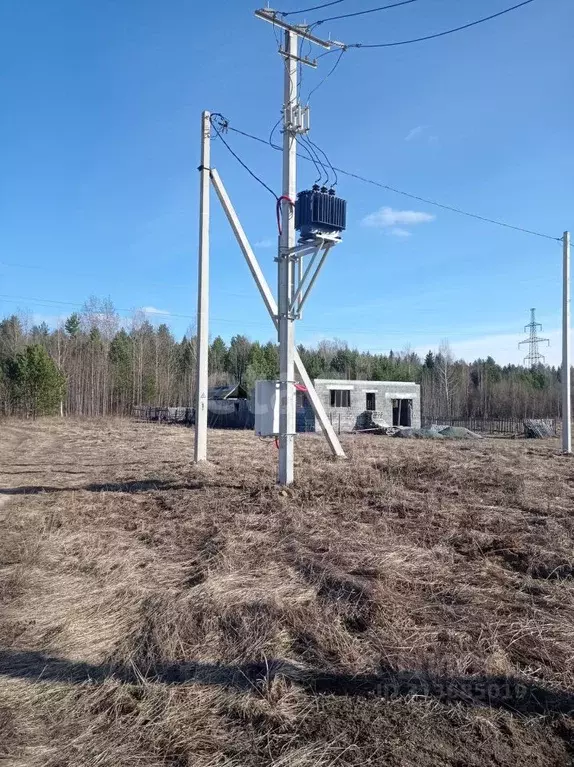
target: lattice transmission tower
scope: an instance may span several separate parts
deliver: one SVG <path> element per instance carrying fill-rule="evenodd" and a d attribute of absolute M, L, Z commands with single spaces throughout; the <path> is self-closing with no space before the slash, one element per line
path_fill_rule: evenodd
<path fill-rule="evenodd" d="M 539 352 L 539 344 L 544 343 L 550 345 L 549 339 L 537 336 L 538 330 L 542 330 L 542 325 L 535 320 L 535 308 L 530 308 L 531 318 L 530 323 L 526 325 L 524 329 L 529 332 L 529 338 L 519 343 L 519 347 L 528 343 L 528 353 L 524 360 L 525 365 L 532 368 L 545 363 L 545 357 Z"/>

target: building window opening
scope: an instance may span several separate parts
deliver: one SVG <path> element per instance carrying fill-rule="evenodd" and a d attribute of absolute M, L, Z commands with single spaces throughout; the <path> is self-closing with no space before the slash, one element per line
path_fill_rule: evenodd
<path fill-rule="evenodd" d="M 330 403 L 331 407 L 342 408 L 349 408 L 351 405 L 351 390 L 330 390 Z"/>
<path fill-rule="evenodd" d="M 376 411 L 376 394 L 373 392 L 366 392 L 366 411 Z"/>

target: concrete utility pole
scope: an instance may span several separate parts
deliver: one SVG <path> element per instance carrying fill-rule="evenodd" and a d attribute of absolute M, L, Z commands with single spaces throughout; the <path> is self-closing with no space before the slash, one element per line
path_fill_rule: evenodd
<path fill-rule="evenodd" d="M 198 351 L 197 364 L 195 408 L 195 434 L 194 461 L 199 462 L 207 460 L 208 391 L 209 315 L 209 229 L 210 207 L 210 156 L 211 116 L 208 111 L 203 111 L 201 122 L 200 204 L 198 271 L 197 321 L 197 345 Z"/>
<path fill-rule="evenodd" d="M 294 209 L 294 204 L 297 190 L 296 175 L 297 121 L 293 119 L 298 105 L 298 92 L 297 61 L 298 39 L 294 31 L 287 29 L 285 33 L 285 48 L 282 53 L 285 57 L 283 125 L 282 228 L 279 244 L 278 263 L 278 295 L 280 367 L 279 467 L 278 472 L 279 484 L 288 485 L 293 482 L 293 470 L 295 419 L 294 353 L 295 349 L 294 336 L 294 314 L 291 308 L 294 281 L 293 277 L 294 263 L 292 256 L 296 241 Z"/>
<path fill-rule="evenodd" d="M 563 296 L 562 365 L 561 375 L 562 383 L 562 452 L 570 455 L 572 451 L 571 394 L 571 365 L 570 361 L 571 341 L 571 325 L 570 250 L 570 234 L 567 230 L 563 235 Z"/>
<path fill-rule="evenodd" d="M 293 482 L 293 468 L 296 402 L 294 372 L 295 349 L 294 322 L 302 307 L 296 288 L 296 268 L 302 276 L 302 262 L 296 253 L 296 243 L 294 205 L 297 192 L 296 184 L 297 134 L 307 132 L 309 128 L 308 109 L 300 106 L 298 95 L 298 63 L 316 67 L 316 62 L 298 56 L 298 39 L 303 38 L 328 50 L 332 43 L 313 36 L 309 27 L 288 25 L 271 9 L 257 10 L 254 15 L 284 30 L 284 48 L 279 51 L 285 62 L 283 112 L 283 172 L 282 195 L 278 204 L 282 205 L 281 217 L 282 225 L 279 244 L 278 263 L 278 333 L 280 361 L 279 465 L 278 476 L 279 484 L 288 485 Z"/>
<path fill-rule="evenodd" d="M 254 12 L 256 16 L 285 31 L 285 47 L 279 51 L 285 62 L 283 118 L 283 175 L 282 194 L 278 201 L 281 223 L 278 254 L 278 293 L 276 301 L 268 285 L 217 171 L 210 167 L 210 143 L 211 121 L 209 112 L 203 112 L 201 141 L 200 234 L 199 242 L 197 335 L 198 343 L 195 462 L 207 459 L 208 374 L 209 207 L 209 186 L 213 185 L 277 332 L 280 345 L 280 387 L 279 464 L 278 478 L 281 485 L 293 482 L 293 462 L 295 427 L 295 368 L 304 387 L 320 427 L 334 455 L 344 459 L 345 454 L 296 348 L 294 340 L 294 320 L 300 318 L 303 306 L 330 250 L 340 241 L 339 232 L 346 227 L 334 225 L 333 230 L 319 231 L 297 244 L 295 231 L 296 163 L 297 134 L 309 130 L 308 109 L 299 105 L 297 67 L 302 64 L 315 68 L 317 63 L 307 57 L 298 57 L 298 39 L 303 39 L 327 49 L 334 45 L 344 47 L 342 43 L 334 43 L 315 37 L 307 26 L 295 26 L 285 23 L 274 10 L 265 9 Z M 304 271 L 302 258 L 311 255 L 310 262 Z"/>

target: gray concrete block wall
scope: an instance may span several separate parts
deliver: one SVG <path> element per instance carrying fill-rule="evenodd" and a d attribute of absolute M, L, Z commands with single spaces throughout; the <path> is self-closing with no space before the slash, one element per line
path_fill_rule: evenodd
<path fill-rule="evenodd" d="M 372 424 L 392 426 L 393 422 L 393 399 L 412 399 L 412 427 L 421 428 L 421 408 L 420 385 L 410 382 L 366 381 L 334 379 L 315 379 L 314 386 L 335 429 L 344 432 L 362 428 L 369 428 Z M 351 407 L 331 407 L 331 390 L 350 390 Z M 366 393 L 375 393 L 375 411 L 368 411 L 366 407 Z M 316 422 L 308 404 L 306 424 L 314 424 L 315 431 L 320 431 L 320 426 Z"/>

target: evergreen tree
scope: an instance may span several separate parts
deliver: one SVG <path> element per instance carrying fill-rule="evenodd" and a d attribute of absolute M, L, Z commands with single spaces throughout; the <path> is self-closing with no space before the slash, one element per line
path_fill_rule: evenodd
<path fill-rule="evenodd" d="M 64 376 L 60 373 L 44 347 L 38 344 L 32 344 L 9 361 L 6 367 L 6 374 L 9 384 L 13 403 L 24 412 L 26 416 L 51 415 L 57 412 L 64 389 L 65 383 Z"/>
<path fill-rule="evenodd" d="M 132 357 L 133 353 L 132 340 L 123 328 L 115 336 L 110 345 L 109 354 L 109 358 L 112 380 L 112 401 L 121 414 L 128 413 L 128 405 L 131 405 L 133 396 L 132 387 Z"/>
<path fill-rule="evenodd" d="M 50 371 L 46 370 L 46 391 L 39 384 L 37 372 L 49 357 L 66 377 L 66 395 L 61 410 L 70 415 L 130 415 L 134 403 L 161 406 L 192 405 L 196 380 L 196 336 L 192 328 L 179 344 L 165 323 L 155 329 L 143 312 L 136 313 L 127 327 L 122 329 L 111 301 L 91 298 L 81 312 L 70 315 L 61 328 L 52 331 L 43 323 L 27 329 L 15 314 L 0 320 L 0 415 L 54 412 L 48 393 L 58 388 Z M 422 388 L 422 412 L 429 418 L 454 417 L 558 417 L 561 406 L 560 369 L 544 366 L 529 368 L 517 365 L 499 366 L 491 356 L 468 363 L 455 359 L 446 345 L 437 353 L 431 350 L 422 360 L 407 346 L 400 352 L 377 354 L 351 349 L 343 340 L 321 340 L 315 347 L 299 345 L 298 351 L 310 377 L 421 382 Z M 257 379 L 276 379 L 279 375 L 278 347 L 275 341 L 252 343 L 245 335 L 235 335 L 229 345 L 218 335 L 209 347 L 210 385 L 241 382 L 250 388 Z M 25 349 L 39 346 L 45 349 L 44 362 Z"/>
<path fill-rule="evenodd" d="M 225 372 L 225 365 L 227 354 L 227 347 L 221 336 L 217 336 L 210 345 L 209 352 L 209 369 L 211 373 L 218 374 Z"/>
<path fill-rule="evenodd" d="M 12 357 L 25 345 L 26 341 L 20 319 L 14 314 L 0 322 L 0 358 Z"/>
<path fill-rule="evenodd" d="M 49 339 L 50 333 L 49 328 L 45 321 L 38 325 L 34 325 L 30 333 L 30 337 L 33 344 L 34 343 L 41 344 L 45 346 L 49 343 Z"/>
<path fill-rule="evenodd" d="M 243 381 L 244 385 L 251 391 L 255 388 L 255 382 L 258 380 L 268 380 L 276 378 L 275 360 L 269 356 L 267 347 L 262 347 L 258 341 L 251 345 L 248 358 L 248 364 Z"/>
<path fill-rule="evenodd" d="M 79 334 L 81 326 L 80 316 L 76 313 L 72 313 L 68 318 L 65 323 L 64 328 L 66 332 L 70 337 L 75 338 Z"/>
<path fill-rule="evenodd" d="M 232 338 L 227 355 L 226 364 L 226 369 L 235 379 L 239 384 L 243 384 L 243 379 L 249 363 L 249 358 L 251 343 L 247 337 L 242 335 L 237 335 Z"/>
<path fill-rule="evenodd" d="M 279 376 L 279 352 L 278 345 L 271 342 L 269 342 L 262 348 L 266 359 L 267 378 L 271 379 L 277 379 Z"/>

